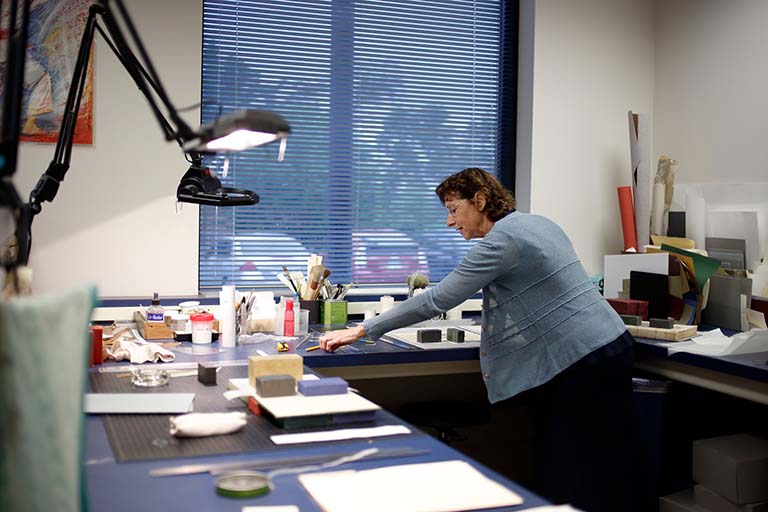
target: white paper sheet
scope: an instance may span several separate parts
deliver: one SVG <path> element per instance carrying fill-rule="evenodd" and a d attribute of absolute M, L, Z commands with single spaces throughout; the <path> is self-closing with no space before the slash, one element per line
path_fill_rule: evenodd
<path fill-rule="evenodd" d="M 467 348 L 478 347 L 480 344 L 480 326 L 469 326 L 456 324 L 451 326 L 464 331 L 465 341 L 460 343 L 456 342 L 450 342 L 446 340 L 448 325 L 432 325 L 424 327 L 408 327 L 394 330 L 387 333 L 387 336 L 421 349 L 440 349 Z M 429 343 L 419 343 L 417 340 L 417 331 L 424 328 L 437 329 L 441 329 L 441 337 L 442 341 Z"/>
<path fill-rule="evenodd" d="M 719 328 L 702 334 L 698 337 L 686 342 L 668 343 L 659 344 L 668 348 L 668 353 L 686 352 L 710 356 L 716 356 L 733 355 L 768 351 L 768 329 L 754 329 L 750 331 L 740 333 L 730 337 L 725 336 Z"/>
<path fill-rule="evenodd" d="M 241 512 L 300 512 L 299 508 L 294 505 L 287 505 L 285 506 L 248 506 L 242 507 Z"/>
<path fill-rule="evenodd" d="M 410 429 L 402 425 L 387 425 L 383 426 L 368 428 L 356 428 L 327 431 L 302 433 L 274 435 L 270 437 L 274 443 L 280 445 L 289 444 L 343 440 L 386 436 L 407 434 L 411 433 Z"/>
<path fill-rule="evenodd" d="M 300 394 L 278 397 L 260 397 L 249 383 L 247 378 L 229 379 L 229 387 L 255 397 L 261 406 L 277 419 L 330 414 L 337 414 L 374 411 L 381 409 L 378 405 L 352 392 L 344 394 L 333 395 L 305 396 Z M 229 391 L 225 396 L 229 397 Z"/>
<path fill-rule="evenodd" d="M 193 411 L 194 393 L 86 393 L 84 397 L 84 412 L 90 414 L 176 414 L 188 413 Z"/>
<path fill-rule="evenodd" d="M 696 184 L 682 183 L 675 184 L 675 194 L 673 198 L 673 204 L 687 198 L 688 191 L 693 191 L 697 196 L 704 198 L 707 212 L 720 211 L 750 211 L 757 212 L 759 237 L 759 252 L 762 257 L 768 256 L 768 182 L 753 182 L 747 183 L 742 182 L 738 183 L 700 183 Z M 685 204 L 683 204 L 674 210 L 685 210 Z"/>
<path fill-rule="evenodd" d="M 622 280 L 630 278 L 630 272 L 633 270 L 668 275 L 669 266 L 667 253 L 650 253 L 646 254 L 636 254 L 606 255 L 604 258 L 604 294 L 605 298 L 619 298 L 619 293 L 622 289 Z"/>
<path fill-rule="evenodd" d="M 758 217 L 757 211 L 709 211 L 707 214 L 707 220 L 706 237 L 741 239 L 746 240 L 746 264 L 748 269 L 755 270 L 760 263 Z"/>
<path fill-rule="evenodd" d="M 439 462 L 393 466 L 361 471 L 341 471 L 313 473 L 300 475 L 298 479 L 325 512 L 447 512 L 513 506 L 522 503 L 522 498 L 510 490 L 483 475 L 468 463 L 457 460 Z"/>

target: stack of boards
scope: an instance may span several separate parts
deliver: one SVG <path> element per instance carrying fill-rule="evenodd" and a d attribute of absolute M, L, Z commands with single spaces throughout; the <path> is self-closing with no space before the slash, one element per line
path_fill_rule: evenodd
<path fill-rule="evenodd" d="M 350 391 L 345 381 L 339 378 L 318 379 L 315 375 L 303 375 L 303 358 L 296 354 L 282 354 L 271 356 L 249 356 L 248 378 L 234 378 L 229 380 L 228 388 L 241 391 L 245 400 L 252 397 L 258 402 L 260 409 L 282 427 L 288 429 L 322 426 L 329 426 L 361 422 L 373 421 L 376 412 L 381 407 Z"/>

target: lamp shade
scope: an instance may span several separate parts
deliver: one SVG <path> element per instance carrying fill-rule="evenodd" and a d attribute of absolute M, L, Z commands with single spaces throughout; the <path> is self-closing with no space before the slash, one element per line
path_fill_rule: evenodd
<path fill-rule="evenodd" d="M 213 122 L 205 124 L 196 132 L 195 137 L 184 144 L 184 150 L 188 152 L 207 153 L 226 151 L 241 151 L 253 147 L 257 147 L 286 137 L 291 131 L 290 126 L 279 114 L 270 111 L 252 110 L 242 110 L 225 115 Z"/>

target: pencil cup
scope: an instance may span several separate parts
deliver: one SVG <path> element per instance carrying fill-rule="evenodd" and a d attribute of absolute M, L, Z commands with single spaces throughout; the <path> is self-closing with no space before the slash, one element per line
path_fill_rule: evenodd
<path fill-rule="evenodd" d="M 323 304 L 323 325 L 344 325 L 347 323 L 348 313 L 348 305 L 347 301 L 333 300 L 326 300 Z"/>
<path fill-rule="evenodd" d="M 309 313 L 309 324 L 319 324 L 321 316 L 320 313 L 320 301 L 316 300 L 300 300 L 300 306 L 302 310 L 307 310 Z"/>

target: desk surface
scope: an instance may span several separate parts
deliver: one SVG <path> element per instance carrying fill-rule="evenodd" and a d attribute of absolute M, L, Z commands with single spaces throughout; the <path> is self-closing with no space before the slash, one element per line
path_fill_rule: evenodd
<path fill-rule="evenodd" d="M 284 475 L 275 477 L 273 490 L 264 496 L 246 499 L 236 499 L 221 497 L 215 493 L 214 477 L 207 473 L 172 477 L 151 477 L 148 470 L 186 464 L 201 464 L 231 462 L 249 462 L 257 460 L 326 454 L 349 454 L 365 448 L 410 448 L 430 451 L 425 455 L 349 463 L 337 469 L 370 469 L 376 467 L 454 460 L 466 461 L 486 476 L 510 489 L 525 499 L 521 506 L 502 510 L 519 510 L 547 504 L 543 499 L 457 451 L 412 427 L 414 434 L 389 438 L 376 438 L 365 441 L 337 443 L 319 443 L 309 446 L 279 448 L 263 452 L 251 452 L 235 455 L 223 455 L 178 459 L 119 463 L 115 461 L 102 420 L 99 416 L 88 416 L 85 421 L 86 437 L 85 456 L 88 499 L 92 510 L 132 511 L 141 510 L 183 510 L 240 511 L 243 506 L 263 506 L 296 505 L 302 511 L 320 510 L 299 482 L 296 475 Z M 321 367 L 326 366 L 394 365 L 424 362 L 461 361 L 462 357 L 477 357 L 477 351 L 459 349 L 435 351 L 391 350 L 387 345 L 369 345 L 360 343 L 362 351 L 331 354 L 315 351 L 305 356 L 307 366 Z M 176 363 L 218 361 L 233 365 L 245 364 L 244 359 L 259 352 L 274 353 L 277 347 L 272 342 L 224 349 L 214 353 L 197 355 L 183 352 L 177 353 Z M 106 370 L 128 366 L 123 363 L 102 366 Z M 297 351 L 304 355 L 304 346 Z"/>
<path fill-rule="evenodd" d="M 763 404 L 768 405 L 768 352 L 722 356 L 708 356 L 683 352 L 668 354 L 667 348 L 659 345 L 665 341 L 637 338 L 635 346 L 635 366 L 643 370 L 649 371 L 669 378 Z"/>

